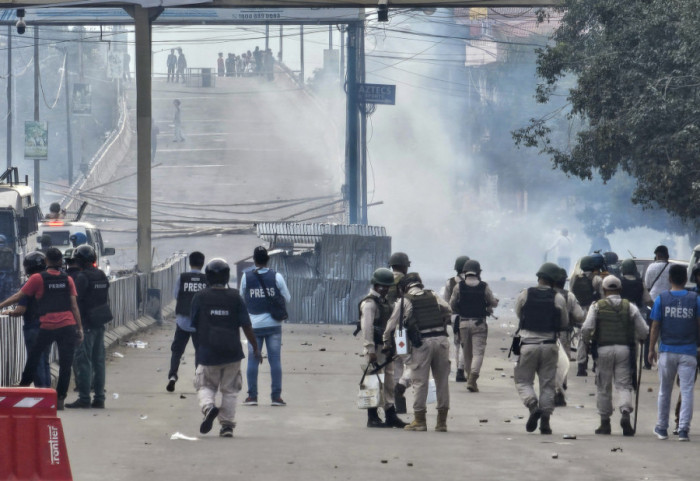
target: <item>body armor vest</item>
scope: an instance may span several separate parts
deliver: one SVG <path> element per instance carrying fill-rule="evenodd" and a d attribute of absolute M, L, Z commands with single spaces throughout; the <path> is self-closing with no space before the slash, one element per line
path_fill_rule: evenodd
<path fill-rule="evenodd" d="M 43 298 L 37 299 L 39 315 L 42 316 L 49 313 L 71 311 L 70 287 L 69 286 L 68 276 L 62 272 L 56 276 L 45 271 L 40 273 L 43 280 L 44 287 Z"/>
<path fill-rule="evenodd" d="M 263 286 L 258 276 L 254 271 L 255 267 L 246 271 L 245 300 L 247 309 L 250 314 L 260 314 L 269 313 L 271 308 L 270 303 L 265 294 Z M 270 298 L 281 297 L 276 281 L 276 272 L 271 269 L 264 273 L 259 273 Z"/>
<path fill-rule="evenodd" d="M 628 279 L 623 276 L 621 279 L 621 297 L 628 300 L 637 306 L 641 306 L 643 297 L 644 287 L 642 279 L 636 279 L 632 280 Z"/>
<path fill-rule="evenodd" d="M 634 326 L 630 314 L 630 301 L 623 299 L 618 306 L 614 306 L 610 301 L 604 299 L 596 302 L 598 310 L 596 321 L 596 332 L 595 336 L 598 346 L 621 345 L 630 345 L 634 343 Z"/>
<path fill-rule="evenodd" d="M 181 274 L 176 305 L 176 313 L 185 316 L 190 316 L 192 298 L 193 298 L 195 294 L 203 289 L 207 286 L 205 273 L 186 272 Z"/>
<path fill-rule="evenodd" d="M 522 318 L 520 328 L 535 332 L 554 332 L 559 330 L 560 315 L 556 307 L 555 302 L 556 292 L 552 289 L 542 289 L 533 287 L 528 289 L 527 299 L 522 309 Z"/>
<path fill-rule="evenodd" d="M 684 296 L 675 296 L 669 291 L 665 291 L 660 296 L 662 317 L 661 328 L 661 342 L 668 345 L 682 345 L 696 343 L 698 334 L 696 317 L 698 315 L 696 306 L 697 300 L 697 293 L 693 292 L 689 292 Z"/>
<path fill-rule="evenodd" d="M 218 346 L 212 341 L 226 341 L 225 345 L 230 345 L 232 351 L 240 348 L 240 320 L 237 316 L 241 308 L 241 301 L 237 289 L 213 289 L 209 288 L 202 291 L 199 298 L 198 323 L 197 329 L 200 334 L 199 339 L 208 344 L 217 351 L 229 351 L 229 349 Z"/>
<path fill-rule="evenodd" d="M 383 334 L 388 321 L 391 316 L 393 309 L 391 304 L 385 299 L 370 294 L 361 300 L 358 306 L 359 315 L 359 319 L 361 319 L 362 313 L 361 311 L 362 305 L 365 301 L 371 301 L 376 304 L 378 311 L 378 316 L 373 321 L 373 339 L 375 344 L 383 344 Z"/>
<path fill-rule="evenodd" d="M 477 286 L 468 286 L 464 280 L 459 283 L 460 300 L 458 307 L 458 313 L 462 318 L 478 319 L 482 319 L 488 316 L 486 300 L 486 283 L 481 280 Z"/>
<path fill-rule="evenodd" d="M 590 306 L 598 297 L 593 286 L 593 281 L 589 276 L 582 274 L 576 276 L 575 281 L 571 289 L 579 304 L 584 308 Z"/>
<path fill-rule="evenodd" d="M 409 324 L 415 323 L 419 331 L 441 327 L 445 328 L 445 323 L 436 298 L 433 292 L 428 290 L 423 290 L 424 294 L 419 296 L 406 294 L 404 297 L 412 302 L 412 316 Z"/>

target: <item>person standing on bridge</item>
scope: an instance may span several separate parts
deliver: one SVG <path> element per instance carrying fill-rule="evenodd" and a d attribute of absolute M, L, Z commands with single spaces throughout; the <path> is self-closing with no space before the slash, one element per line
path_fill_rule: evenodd
<path fill-rule="evenodd" d="M 192 300 L 195 294 L 206 287 L 206 277 L 202 271 L 205 261 L 205 257 L 203 253 L 194 250 L 189 256 L 190 271 L 181 274 L 176 280 L 174 290 L 174 297 L 176 301 L 176 328 L 171 348 L 171 361 L 166 390 L 173 393 L 178 377 L 178 371 L 181 359 L 185 351 L 187 344 L 192 336 L 192 342 L 195 349 L 195 360 L 196 358 L 197 334 L 192 326 L 191 309 Z"/>
<path fill-rule="evenodd" d="M 175 54 L 175 50 L 171 48 L 169 56 L 168 54 L 166 65 L 167 67 L 167 82 L 175 81 L 175 74 L 177 66 L 177 57 Z"/>
<path fill-rule="evenodd" d="M 173 123 L 174 121 L 174 137 L 173 141 L 175 142 L 182 141 L 186 141 L 182 134 L 181 114 L 181 110 L 180 108 L 181 102 L 179 99 L 175 99 L 173 102 L 175 109 L 174 118 Z"/>
<path fill-rule="evenodd" d="M 223 52 L 219 52 L 218 54 L 217 63 L 217 72 L 219 77 L 223 77 L 225 74 L 225 61 L 223 57 Z"/>
<path fill-rule="evenodd" d="M 0 309 L 17 303 L 25 297 L 32 297 L 36 299 L 40 325 L 40 331 L 36 342 L 28 355 L 19 385 L 27 387 L 32 383 L 42 354 L 53 342 L 57 342 L 59 361 L 59 373 L 57 385 L 57 410 L 63 410 L 69 384 L 76 343 L 83 342 L 83 329 L 77 301 L 77 293 L 73 280 L 61 271 L 64 256 L 58 248 L 52 247 L 46 251 L 47 270 L 33 274 L 21 289 L 17 293 L 0 303 Z"/>
<path fill-rule="evenodd" d="M 185 83 L 185 70 L 187 67 L 187 62 L 184 53 L 182 52 L 182 48 L 178 48 L 177 68 L 176 77 L 176 83 L 180 83 L 179 82 L 180 77 L 182 77 L 182 83 Z"/>
<path fill-rule="evenodd" d="M 242 386 L 241 361 L 244 357 L 240 339 L 241 328 L 247 338 L 251 357 L 248 364 L 261 363 L 262 359 L 246 308 L 238 290 L 227 287 L 230 276 L 230 268 L 224 259 L 212 259 L 204 270 L 209 287 L 196 293 L 192 301 L 192 325 L 197 331 L 197 365 L 194 384 L 198 394 L 199 403 L 204 419 L 200 426 L 200 433 L 205 434 L 211 430 L 214 421 L 218 416 L 221 426 L 220 437 L 233 437 L 234 421 L 237 398 Z M 215 405 L 215 398 L 218 391 L 222 392 L 220 408 Z"/>
<path fill-rule="evenodd" d="M 271 372 L 271 406 L 287 406 L 281 397 L 282 385 L 281 350 L 282 338 L 282 320 L 275 319 L 272 315 L 273 307 L 273 302 L 280 303 L 284 300 L 287 304 L 291 300 L 291 296 L 282 275 L 266 267 L 270 258 L 267 249 L 261 245 L 254 249 L 253 258 L 255 266 L 245 270 L 240 282 L 240 289 L 250 316 L 257 343 L 261 350 L 264 343 L 267 348 L 267 355 Z M 259 363 L 251 361 L 253 354 L 253 345 L 249 343 L 249 359 L 247 367 L 248 396 L 243 404 L 247 406 L 258 406 L 258 367 Z"/>

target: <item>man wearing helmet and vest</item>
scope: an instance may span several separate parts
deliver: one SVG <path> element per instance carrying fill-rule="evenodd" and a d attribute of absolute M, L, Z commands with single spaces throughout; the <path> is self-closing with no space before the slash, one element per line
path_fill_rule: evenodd
<path fill-rule="evenodd" d="M 583 257 L 580 262 L 580 269 L 582 272 L 573 276 L 569 283 L 570 289 L 575 296 L 582 309 L 586 312 L 591 304 L 602 297 L 602 278 L 600 274 L 604 266 L 604 259 L 602 255 L 598 254 Z M 578 366 L 577 375 L 583 377 L 587 376 L 588 358 L 588 347 L 581 337 L 577 347 L 577 362 Z"/>
<path fill-rule="evenodd" d="M 410 373 L 404 368 L 409 355 L 400 355 L 395 358 L 394 362 L 395 396 L 395 404 L 398 415 L 407 413 L 406 404 L 406 400 L 404 394 L 406 389 L 410 384 Z M 388 263 L 393 273 L 394 279 L 394 284 L 390 287 L 386 297 L 389 303 L 394 305 L 399 297 L 398 288 L 398 284 L 402 277 L 406 275 L 411 264 L 408 255 L 402 252 L 396 252 L 391 254 Z"/>
<path fill-rule="evenodd" d="M 281 350 L 282 340 L 282 320 L 278 320 L 272 317 L 271 310 L 271 298 L 283 299 L 287 304 L 291 299 L 291 295 L 282 275 L 267 267 L 270 258 L 267 249 L 261 245 L 254 249 L 253 256 L 255 267 L 246 270 L 239 283 L 240 289 L 250 316 L 257 343 L 261 350 L 266 345 L 268 361 L 270 365 L 271 381 L 271 405 L 281 407 L 286 406 L 285 401 L 281 398 L 282 384 Z M 258 406 L 258 363 L 252 362 L 253 351 L 249 344 L 249 360 L 247 366 L 246 376 L 248 387 L 248 396 L 243 404 L 249 406 Z"/>
<path fill-rule="evenodd" d="M 24 297 L 32 297 L 36 299 L 40 325 L 40 330 L 36 343 L 28 355 L 19 385 L 28 386 L 32 383 L 41 355 L 53 342 L 57 342 L 59 361 L 59 374 L 57 384 L 57 410 L 63 410 L 68 389 L 76 342 L 80 343 L 83 339 L 83 332 L 80 314 L 76 298 L 77 294 L 73 280 L 61 271 L 63 256 L 58 248 L 50 248 L 46 254 L 47 270 L 32 275 L 22 288 L 17 293 L 0 303 L 0 309 L 17 303 Z"/>
<path fill-rule="evenodd" d="M 449 304 L 453 312 L 457 313 L 459 317 L 461 348 L 463 352 L 465 367 L 468 376 L 467 389 L 471 392 L 479 392 L 477 384 L 485 352 L 488 329 L 486 318 L 493 313 L 493 308 L 497 307 L 499 301 L 493 294 L 488 284 L 480 279 L 481 269 L 478 261 L 472 259 L 465 262 L 459 284 L 453 291 Z"/>
<path fill-rule="evenodd" d="M 242 329 L 248 341 L 253 358 L 249 362 L 262 363 L 262 358 L 245 304 L 238 291 L 227 286 L 230 276 L 230 268 L 224 259 L 213 259 L 206 265 L 205 272 L 208 286 L 195 294 L 191 304 L 192 325 L 197 332 L 195 387 L 198 393 L 199 405 L 204 418 L 200 426 L 200 433 L 205 434 L 211 430 L 214 421 L 218 416 L 221 427 L 219 433 L 221 437 L 233 437 L 234 422 L 237 397 L 242 387 L 241 360 L 245 358 L 240 339 L 240 330 Z M 221 391 L 221 404 L 218 408 L 215 403 L 217 391 Z"/>
<path fill-rule="evenodd" d="M 633 410 L 633 401 L 635 386 L 636 363 L 635 348 L 637 342 L 645 339 L 648 334 L 648 327 L 636 305 L 620 296 L 622 284 L 618 278 L 612 275 L 607 275 L 603 282 L 605 298 L 598 301 L 590 307 L 582 329 L 582 337 L 588 342 L 592 342 L 596 348 L 591 350 L 596 354 L 596 366 L 597 408 L 601 419 L 600 426 L 595 430 L 595 434 L 610 435 L 611 431 L 610 417 L 613 413 L 613 401 L 612 390 L 613 382 L 617 392 L 621 415 L 620 423 L 625 437 L 635 435 L 630 419 L 630 414 Z"/>
<path fill-rule="evenodd" d="M 206 287 L 206 277 L 202 271 L 205 261 L 205 255 L 197 250 L 188 255 L 190 270 L 179 275 L 176 280 L 173 293 L 176 300 L 176 328 L 171 346 L 171 359 L 166 390 L 173 393 L 178 377 L 178 372 L 182 356 L 191 337 L 193 344 L 196 348 L 196 334 L 191 321 L 191 301 L 195 294 Z"/>
<path fill-rule="evenodd" d="M 78 302 L 85 333 L 85 338 L 82 344 L 76 349 L 75 358 L 76 384 L 80 397 L 72 403 L 66 404 L 66 408 L 98 408 L 103 409 L 105 405 L 105 355 L 104 342 L 105 324 L 109 323 L 113 318 L 109 304 L 109 280 L 103 271 L 95 267 L 96 257 L 95 251 L 91 246 L 84 244 L 77 247 L 73 253 L 73 257 L 76 261 L 80 271 L 75 279 Z M 94 400 L 90 402 L 90 388 L 94 388 Z"/>
<path fill-rule="evenodd" d="M 66 213 L 65 209 L 61 209 L 60 204 L 56 202 L 51 203 L 49 208 L 50 212 L 45 215 L 45 219 L 50 220 L 56 220 L 65 218 Z"/>
<path fill-rule="evenodd" d="M 436 386 L 438 418 L 435 430 L 439 432 L 447 432 L 447 415 L 449 408 L 449 374 L 450 370 L 449 343 L 446 327 L 447 321 L 452 313 L 447 302 L 429 290 L 424 290 L 422 281 L 418 273 L 409 273 L 402 278 L 398 286 L 401 298 L 396 304 L 383 335 L 386 350 L 393 343 L 393 331 L 402 323 L 406 328 L 411 346 L 410 357 L 406 364 L 411 374 L 411 384 L 414 389 L 414 420 L 403 429 L 411 431 L 427 431 L 426 418 L 426 406 L 431 370 Z"/>
<path fill-rule="evenodd" d="M 539 421 L 541 434 L 551 434 L 550 417 L 554 409 L 555 382 L 558 358 L 557 338 L 560 331 L 568 329 L 568 314 L 565 299 L 552 288 L 560 274 L 559 267 L 552 263 L 544 263 L 537 272 L 537 286 L 522 291 L 516 300 L 515 311 L 520 321 L 518 330 L 521 342 L 519 358 L 514 369 L 514 381 L 518 392 L 524 404 L 529 410 L 530 414 L 526 424 L 526 432 L 533 432 L 537 427 Z M 534 389 L 534 379 L 536 374 L 539 378 L 540 394 L 539 401 Z"/>
<path fill-rule="evenodd" d="M 656 425 L 654 431 L 658 439 L 664 440 L 668 438 L 668 427 L 671 396 L 674 380 L 677 374 L 679 379 L 681 398 L 678 429 L 679 441 L 689 441 L 689 432 L 693 411 L 693 396 L 697 364 L 698 336 L 700 332 L 700 297 L 694 292 L 686 291 L 687 273 L 686 268 L 680 265 L 672 265 L 669 269 L 670 290 L 663 292 L 655 299 L 651 314 L 652 323 L 650 337 L 649 362 L 653 364 L 658 358 L 658 368 L 660 383 L 658 399 L 658 412 Z M 657 341 L 660 341 L 658 349 L 661 354 L 657 354 Z"/>
<path fill-rule="evenodd" d="M 569 318 L 569 329 L 565 330 L 559 332 L 559 340 L 566 355 L 566 362 L 564 366 L 559 364 L 563 362 L 563 358 L 558 361 L 558 366 L 555 387 L 555 407 L 561 407 L 566 406 L 566 398 L 564 393 L 567 383 L 567 378 L 570 365 L 571 355 L 571 334 L 573 324 L 582 325 L 584 318 L 584 313 L 574 295 L 564 288 L 567 278 L 567 273 L 565 269 L 560 268 L 559 275 L 554 284 L 554 290 L 563 296 L 566 302 L 568 316 Z"/>
<path fill-rule="evenodd" d="M 383 342 L 382 336 L 388 320 L 391 315 L 393 307 L 386 299 L 386 294 L 395 281 L 392 272 L 386 268 L 380 268 L 374 271 L 371 281 L 372 285 L 368 295 L 363 298 L 359 304 L 360 323 L 362 330 L 364 352 L 369 358 L 369 363 L 378 364 L 384 364 L 391 356 L 382 352 Z M 406 424 L 397 416 L 394 404 L 394 370 L 393 363 L 389 362 L 380 372 L 384 373 L 383 395 L 386 423 L 382 422 L 379 417 L 377 408 L 368 409 L 367 427 L 394 427 L 403 428 Z"/>
<path fill-rule="evenodd" d="M 621 277 L 620 275 L 621 287 L 620 296 L 624 299 L 628 300 L 637 307 L 649 326 L 650 324 L 646 316 L 647 308 L 653 306 L 653 301 L 645 285 L 638 272 L 634 259 L 625 259 L 621 264 Z M 652 368 L 648 361 L 649 340 L 648 335 L 644 342 L 644 358 L 643 367 L 648 370 Z"/>
<path fill-rule="evenodd" d="M 455 348 L 455 358 L 457 369 L 455 381 L 458 382 L 467 382 L 467 377 L 465 376 L 464 363 L 464 357 L 460 342 L 459 322 L 460 318 L 456 313 L 452 317 L 453 335 L 454 335 L 453 339 Z M 443 299 L 449 304 L 455 286 L 463 279 L 460 276 L 465 262 L 469 260 L 469 256 L 461 256 L 456 259 L 454 267 L 456 275 L 448 279 L 444 289 Z"/>
<path fill-rule="evenodd" d="M 32 296 L 25 296 L 18 303 L 16 308 L 6 314 L 10 316 L 23 317 L 23 332 L 26 350 L 28 354 L 37 341 L 40 330 L 40 324 L 37 309 L 36 299 Z M 51 375 L 50 366 L 48 361 L 50 353 L 51 346 L 48 346 L 41 355 L 33 380 L 34 387 L 51 388 Z M 42 272 L 46 270 L 46 258 L 44 254 L 40 252 L 31 252 L 24 258 L 23 265 L 25 272 L 28 277 L 36 273 Z"/>

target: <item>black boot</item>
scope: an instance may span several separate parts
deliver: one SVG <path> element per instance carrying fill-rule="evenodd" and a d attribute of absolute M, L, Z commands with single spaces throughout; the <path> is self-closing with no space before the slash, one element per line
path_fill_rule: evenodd
<path fill-rule="evenodd" d="M 402 429 L 408 424 L 404 422 L 397 416 L 396 410 L 394 406 L 391 407 L 385 410 L 385 415 L 386 421 L 385 423 L 387 427 L 393 427 L 397 428 Z"/>
<path fill-rule="evenodd" d="M 456 374 L 456 378 L 455 381 L 458 382 L 467 382 L 467 379 L 464 372 L 464 369 L 458 369 Z"/>
<path fill-rule="evenodd" d="M 631 423 L 630 417 L 630 413 L 623 410 L 621 419 L 620 424 L 622 428 L 624 436 L 634 436 L 635 431 Z"/>
<path fill-rule="evenodd" d="M 600 426 L 595 430 L 595 434 L 600 435 L 610 435 L 611 433 L 611 427 L 610 418 L 602 417 L 601 415 L 601 419 Z"/>
<path fill-rule="evenodd" d="M 538 422 L 542 414 L 538 407 L 537 403 L 533 403 L 533 404 L 529 406 L 530 415 L 526 423 L 526 432 L 534 432 L 537 427 Z"/>
<path fill-rule="evenodd" d="M 551 435 L 552 431 L 550 425 L 550 416 L 548 415 L 543 414 L 540 421 L 540 431 L 542 435 Z"/>
<path fill-rule="evenodd" d="M 395 408 L 397 414 L 406 414 L 407 410 L 406 404 L 406 400 L 404 395 L 406 387 L 399 383 L 395 384 Z"/>
<path fill-rule="evenodd" d="M 555 406 L 558 407 L 564 407 L 567 405 L 564 393 L 565 392 L 557 390 L 555 394 L 554 401 Z"/>
<path fill-rule="evenodd" d="M 587 363 L 579 363 L 578 365 L 577 376 L 580 377 L 587 377 Z"/>
<path fill-rule="evenodd" d="M 367 426 L 369 428 L 382 428 L 387 427 L 385 423 L 379 417 L 377 408 L 371 408 L 367 410 L 368 415 Z"/>

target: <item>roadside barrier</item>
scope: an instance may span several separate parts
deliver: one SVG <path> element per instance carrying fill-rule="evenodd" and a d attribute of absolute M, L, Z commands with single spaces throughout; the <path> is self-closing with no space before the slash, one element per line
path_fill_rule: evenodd
<path fill-rule="evenodd" d="M 180 273 L 187 270 L 187 256 L 183 253 L 178 253 L 169 258 L 162 264 L 153 268 L 150 278 L 150 286 L 144 274 L 134 274 L 110 281 L 110 302 L 114 319 L 106 327 L 107 331 L 114 331 L 143 316 L 146 298 L 146 292 L 149 287 L 161 290 L 161 305 L 166 306 L 174 301 L 172 293 L 175 280 Z M 26 353 L 22 328 L 23 319 L 6 316 L 0 316 L 0 386 L 11 386 L 19 381 L 26 359 Z M 53 362 L 57 360 L 57 355 L 55 345 L 49 361 Z M 0 480 L 5 479 L 0 475 Z M 110 336 L 106 336 L 106 341 Z"/>
<path fill-rule="evenodd" d="M 61 421 L 57 416 L 57 401 L 56 392 L 52 389 L 20 388 L 0 388 L 0 463 L 0 479 L 10 481 L 72 481 L 72 476 Z"/>

